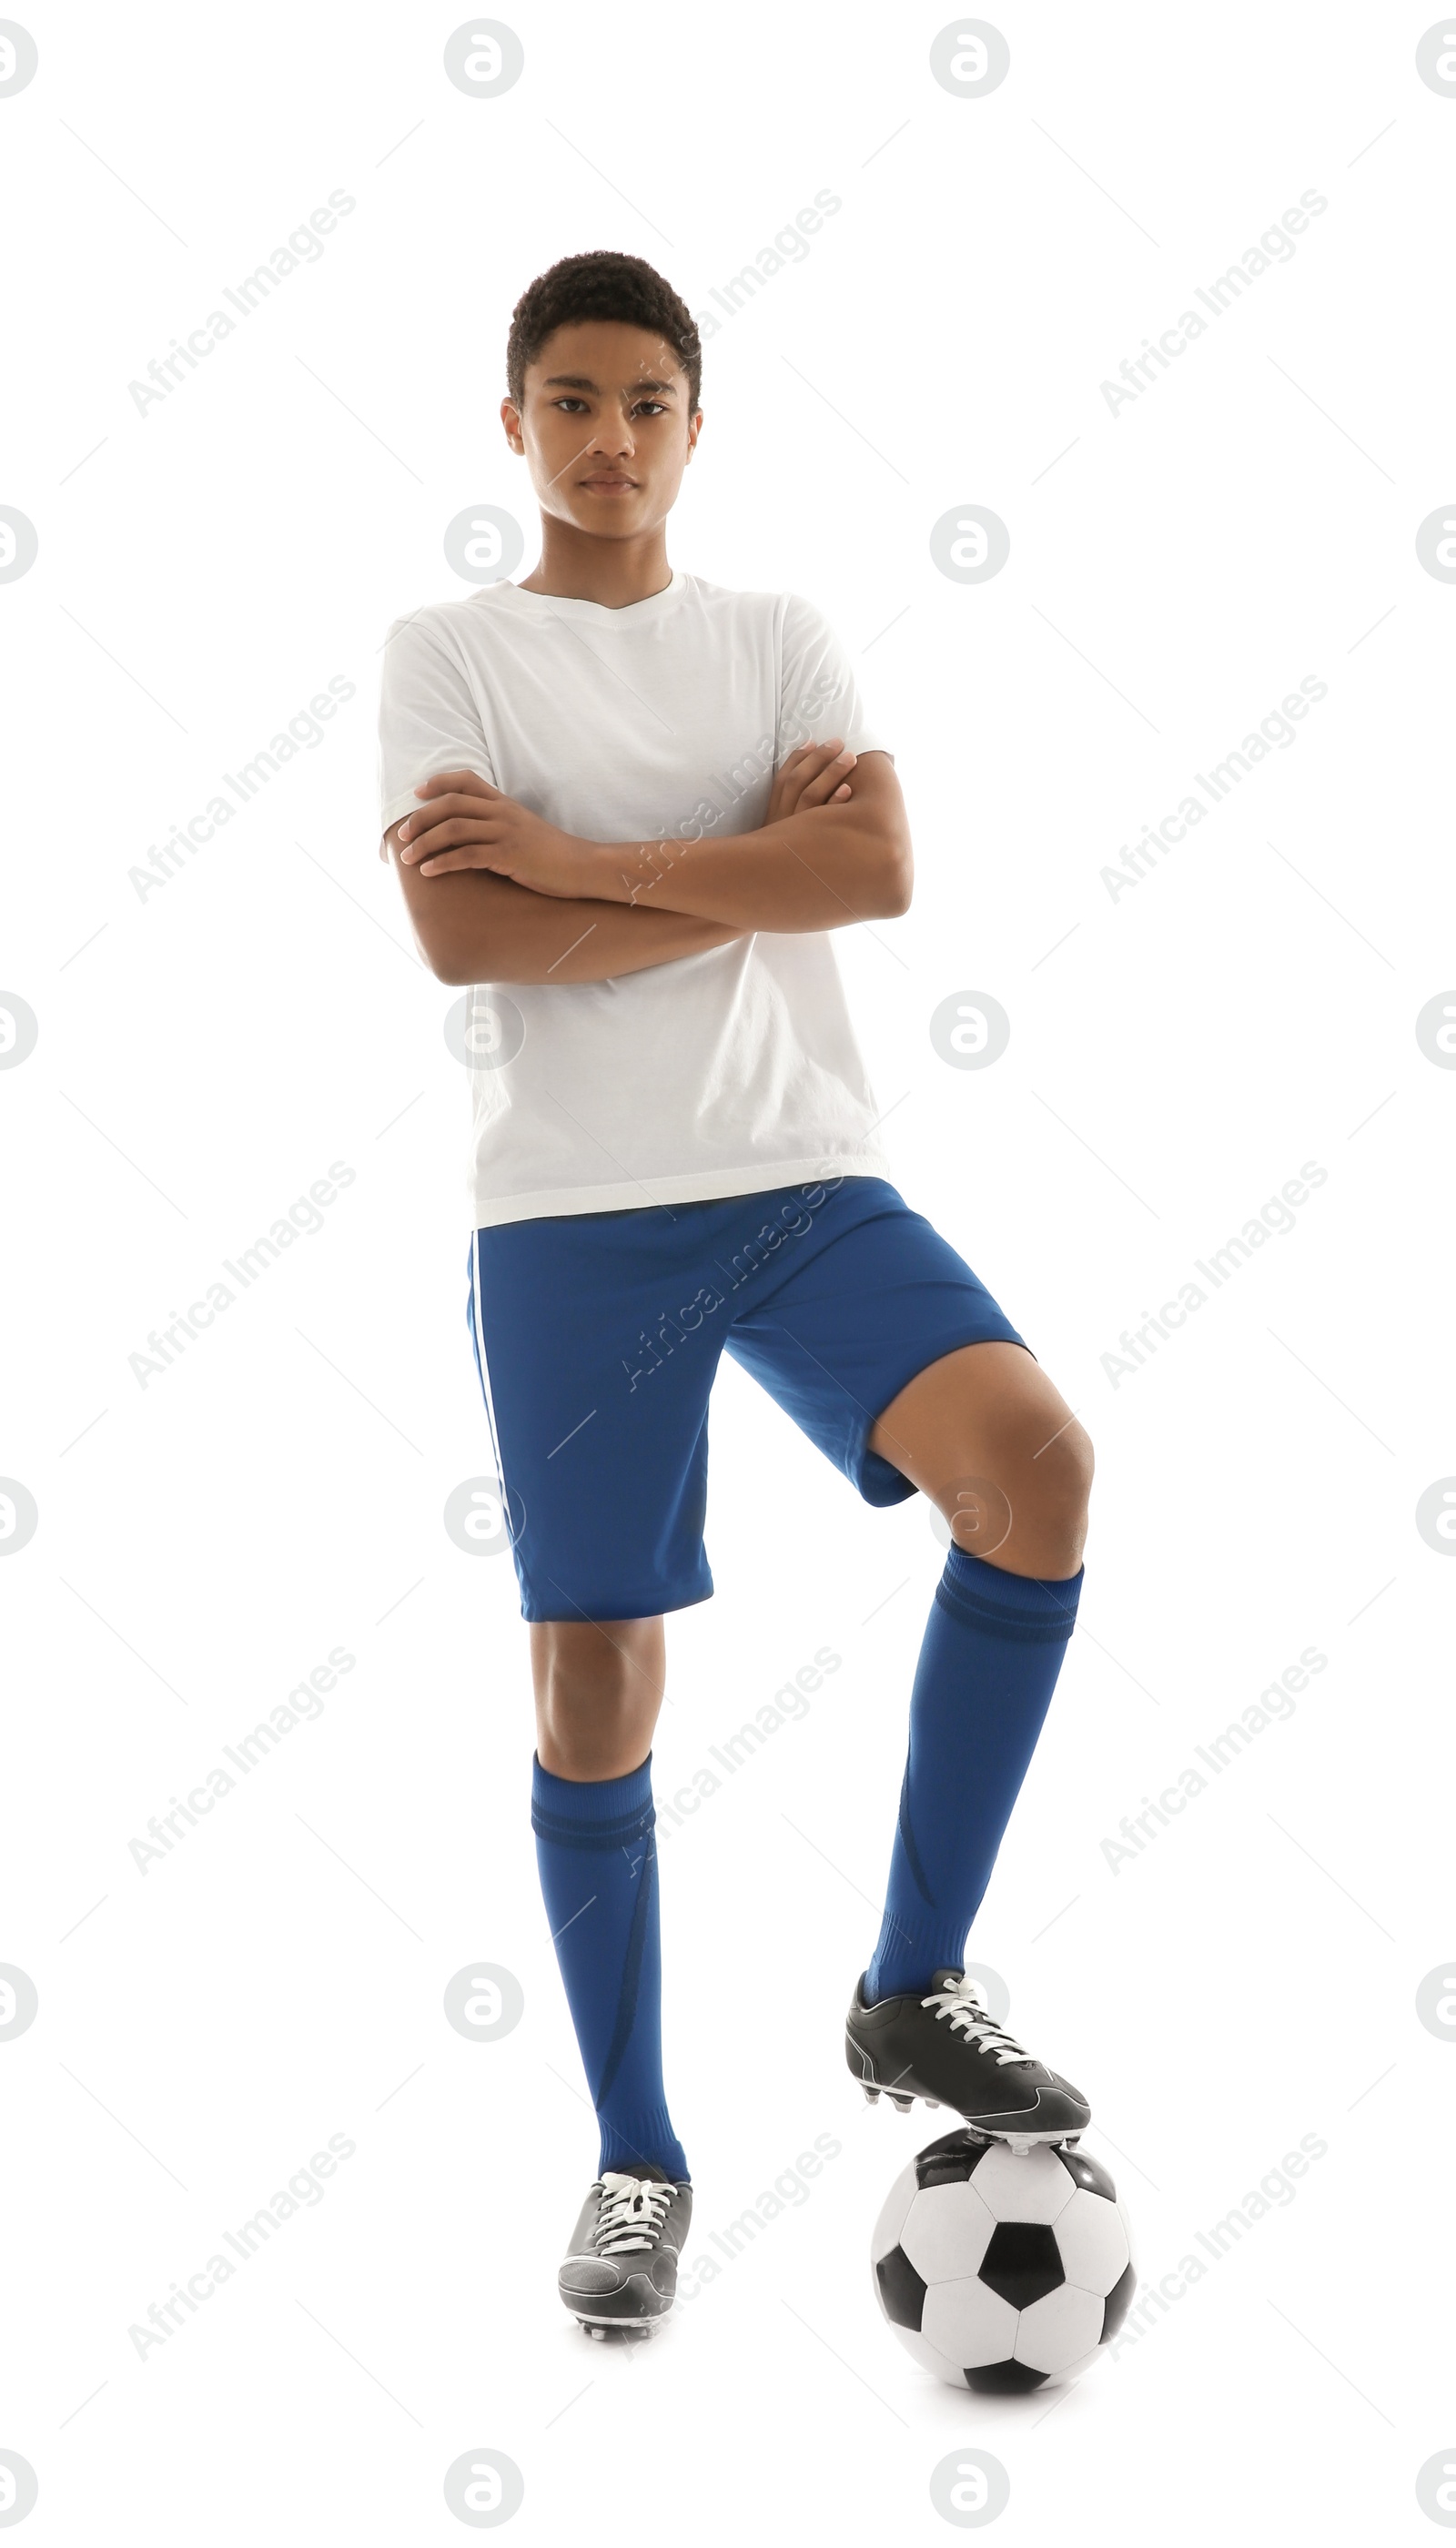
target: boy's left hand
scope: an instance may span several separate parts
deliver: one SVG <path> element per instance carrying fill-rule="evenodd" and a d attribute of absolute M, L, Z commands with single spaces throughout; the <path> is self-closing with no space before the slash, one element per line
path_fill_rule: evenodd
<path fill-rule="evenodd" d="M 548 897 L 575 898 L 591 890 L 585 879 L 590 845 L 557 829 L 469 770 L 435 774 L 413 791 L 425 801 L 399 825 L 400 859 L 426 876 L 470 869 L 490 869 Z"/>

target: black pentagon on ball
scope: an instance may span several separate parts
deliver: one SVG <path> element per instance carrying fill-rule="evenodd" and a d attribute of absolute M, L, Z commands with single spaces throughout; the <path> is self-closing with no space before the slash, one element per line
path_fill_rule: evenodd
<path fill-rule="evenodd" d="M 1116 2334 L 1128 2313 L 1136 2285 L 1136 2268 L 1131 2261 L 1106 2299 L 1104 2306 L 1104 2323 L 1099 2343 L 1106 2343 Z"/>
<path fill-rule="evenodd" d="M 918 2188 L 968 2181 L 992 2145 L 990 2141 L 976 2138 L 965 2129 L 945 2135 L 918 2152 L 914 2161 Z"/>
<path fill-rule="evenodd" d="M 1029 2307 L 1065 2282 L 1065 2272 L 1052 2229 L 1046 2225 L 1002 2222 L 996 2226 L 979 2268 L 979 2280 L 1018 2310 Z"/>
<path fill-rule="evenodd" d="M 1095 2194 L 1109 2201 L 1116 2201 L 1116 2189 L 1110 2174 L 1098 2160 L 1079 2151 L 1057 2148 L 1056 2155 L 1078 2188 Z"/>
<path fill-rule="evenodd" d="M 926 2284 L 898 2244 L 875 2264 L 875 2272 L 884 2314 L 891 2322 L 917 2332 L 921 2329 Z"/>
<path fill-rule="evenodd" d="M 999 2363 L 965 2369 L 961 2374 L 967 2388 L 979 2394 L 998 2395 L 1027 2393 L 1040 2387 L 1050 2375 L 1011 2359 Z"/>

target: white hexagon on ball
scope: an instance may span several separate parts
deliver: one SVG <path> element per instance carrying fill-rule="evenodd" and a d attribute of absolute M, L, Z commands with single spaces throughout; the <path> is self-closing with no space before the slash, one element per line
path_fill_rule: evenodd
<path fill-rule="evenodd" d="M 922 2315 L 921 2334 L 952 2365 L 965 2370 L 1007 2360 L 1012 2355 L 1019 2315 L 1014 2307 L 974 2278 L 937 2283 L 927 2289 Z"/>
<path fill-rule="evenodd" d="M 1129 2226 L 1120 2204 L 1079 2187 L 1056 2221 L 1056 2239 L 1068 2283 L 1104 2298 L 1111 2292 L 1131 2260 Z"/>
<path fill-rule="evenodd" d="M 902 2229 L 918 2189 L 916 2172 L 913 2162 L 894 2179 L 878 2216 L 871 2238 L 871 2263 L 876 2264 L 899 2243 Z"/>
<path fill-rule="evenodd" d="M 921 2333 L 898 2325 L 895 2332 L 900 2343 L 915 2362 L 942 2382 L 958 2386 L 959 2365 L 951 2361 Z"/>
<path fill-rule="evenodd" d="M 1072 2362 L 1095 2353 L 1102 2331 L 1104 2309 L 1103 2299 L 1065 2284 L 1020 2311 L 1013 2357 L 1029 2367 L 1061 2377 Z"/>
<path fill-rule="evenodd" d="M 995 2217 L 976 2192 L 974 2183 L 956 2182 L 924 2188 L 915 2194 L 900 2231 L 899 2245 L 926 2284 L 977 2275 L 996 2226 Z"/>
<path fill-rule="evenodd" d="M 1077 2192 L 1074 2180 L 1051 2149 L 1039 2145 L 1024 2153 L 1016 2153 L 1003 2143 L 995 2143 L 976 2166 L 973 2179 L 975 2190 L 997 2221 L 1052 2226 Z"/>

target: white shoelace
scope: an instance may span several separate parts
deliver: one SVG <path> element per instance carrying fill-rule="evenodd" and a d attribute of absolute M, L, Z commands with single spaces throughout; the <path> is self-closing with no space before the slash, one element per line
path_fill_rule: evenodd
<path fill-rule="evenodd" d="M 984 2051 L 992 2053 L 1001 2067 L 1013 2062 L 1031 2062 L 1036 2058 L 992 2019 L 973 1981 L 963 1980 L 946 1985 L 922 1998 L 922 2005 L 934 2007 L 937 2018 L 948 2017 L 953 2031 L 958 2027 Z"/>
<path fill-rule="evenodd" d="M 601 2180 L 604 2191 L 599 2203 L 595 2242 L 598 2252 L 606 2255 L 655 2245 L 676 2188 L 667 2181 L 647 2179 L 616 2171 L 604 2171 Z"/>

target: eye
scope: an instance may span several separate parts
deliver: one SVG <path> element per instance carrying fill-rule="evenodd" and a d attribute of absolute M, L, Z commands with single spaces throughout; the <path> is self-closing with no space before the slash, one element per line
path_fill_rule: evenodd
<path fill-rule="evenodd" d="M 572 395 L 566 395 L 551 403 L 560 410 L 585 408 L 585 401 Z"/>
<path fill-rule="evenodd" d="M 646 400 L 638 403 L 638 408 L 651 408 L 656 413 L 667 412 L 666 404 L 661 401 Z"/>

